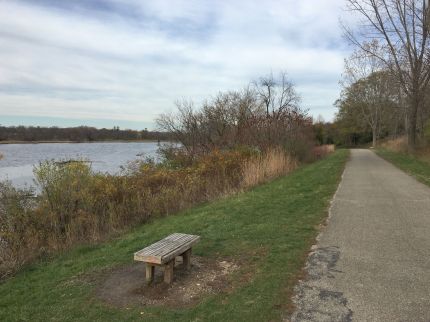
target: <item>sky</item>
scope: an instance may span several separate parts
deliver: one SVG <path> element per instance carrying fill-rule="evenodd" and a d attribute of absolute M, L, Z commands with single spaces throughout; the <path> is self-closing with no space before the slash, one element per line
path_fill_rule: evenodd
<path fill-rule="evenodd" d="M 343 68 L 343 60 L 350 50 L 342 37 L 339 19 L 343 15 L 344 0 L 285 0 L 281 1 L 269 0 L 81 0 L 68 1 L 47 0 L 0 0 L 0 125 L 83 126 L 109 127 L 116 126 L 135 129 L 155 129 L 155 119 L 159 114 L 175 110 L 175 101 L 185 99 L 199 103 L 221 91 L 241 89 L 251 81 L 273 72 L 286 71 L 302 97 L 302 107 L 315 117 L 322 115 L 325 120 L 332 120 L 336 111 L 333 105 L 340 92 L 339 82 Z"/>

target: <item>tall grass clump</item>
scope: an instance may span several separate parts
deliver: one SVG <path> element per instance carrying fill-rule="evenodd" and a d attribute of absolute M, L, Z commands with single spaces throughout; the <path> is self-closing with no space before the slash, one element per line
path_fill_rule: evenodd
<path fill-rule="evenodd" d="M 386 140 L 380 143 L 380 147 L 396 152 L 405 153 L 408 151 L 407 144 L 407 138 L 405 137 L 400 137 L 398 138 Z"/>
<path fill-rule="evenodd" d="M 249 159 L 245 163 L 243 167 L 243 186 L 246 188 L 255 186 L 286 174 L 292 171 L 298 166 L 298 162 L 284 151 L 281 149 L 273 149 L 265 153 Z"/>
<path fill-rule="evenodd" d="M 385 141 L 379 146 L 383 149 L 393 152 L 403 154 L 410 154 L 414 157 L 420 160 L 425 162 L 430 163 L 430 138 L 428 137 L 423 138 L 418 141 L 415 148 L 413 152 L 408 150 L 407 139 L 406 137 L 402 137 Z"/>
<path fill-rule="evenodd" d="M 319 159 L 322 158 L 335 151 L 335 145 L 333 144 L 327 144 L 325 145 L 315 146 L 312 151 L 313 153 L 312 157 L 315 159 Z"/>

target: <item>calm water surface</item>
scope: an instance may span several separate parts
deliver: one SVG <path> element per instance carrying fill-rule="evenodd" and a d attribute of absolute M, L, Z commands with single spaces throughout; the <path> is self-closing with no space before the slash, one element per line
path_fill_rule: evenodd
<path fill-rule="evenodd" d="M 136 143 L 54 143 L 32 144 L 0 144 L 0 153 L 4 156 L 0 161 L 0 180 L 10 180 L 16 187 L 34 186 L 33 178 L 33 167 L 43 160 L 85 159 L 91 161 L 93 171 L 106 172 L 112 174 L 120 172 L 122 166 L 126 166 L 128 162 L 149 157 L 155 157 L 159 145 L 155 142 L 138 142 Z"/>

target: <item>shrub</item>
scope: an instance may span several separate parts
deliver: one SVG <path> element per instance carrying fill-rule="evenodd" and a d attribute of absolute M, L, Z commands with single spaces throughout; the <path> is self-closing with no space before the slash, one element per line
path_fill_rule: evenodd
<path fill-rule="evenodd" d="M 76 217 L 81 217 L 93 207 L 93 201 L 91 192 L 94 182 L 94 178 L 89 165 L 83 161 L 69 161 L 57 162 L 53 160 L 40 163 L 34 170 L 35 179 L 41 191 L 39 207 L 41 212 L 45 214 L 50 218 L 49 222 L 52 233 L 59 237 L 66 237 L 70 227 L 75 220 L 81 220 Z"/>
<path fill-rule="evenodd" d="M 35 205 L 33 196 L 34 192 L 30 189 L 25 189 L 19 190 L 13 187 L 10 182 L 1 182 L 0 185 L 0 278 L 10 274 L 15 269 L 34 257 L 31 249 L 37 248 L 39 243 L 37 231 L 41 223 L 37 219 L 34 215 L 33 210 Z"/>

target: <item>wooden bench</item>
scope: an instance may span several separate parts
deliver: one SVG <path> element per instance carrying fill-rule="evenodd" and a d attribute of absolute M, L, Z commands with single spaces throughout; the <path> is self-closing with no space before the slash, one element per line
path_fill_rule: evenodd
<path fill-rule="evenodd" d="M 175 233 L 135 253 L 134 254 L 134 260 L 141 261 L 146 263 L 146 282 L 151 283 L 154 279 L 155 266 L 160 266 L 164 268 L 164 282 L 170 284 L 173 280 L 173 272 L 176 256 L 182 256 L 183 260 L 183 264 L 188 271 L 191 267 L 191 254 L 193 245 L 200 240 L 200 236 L 179 233 Z"/>

